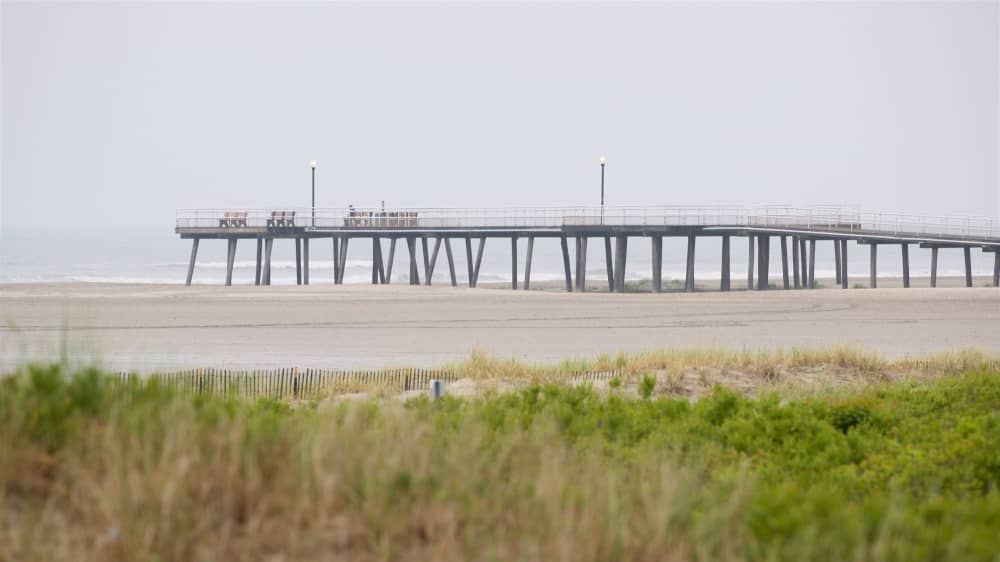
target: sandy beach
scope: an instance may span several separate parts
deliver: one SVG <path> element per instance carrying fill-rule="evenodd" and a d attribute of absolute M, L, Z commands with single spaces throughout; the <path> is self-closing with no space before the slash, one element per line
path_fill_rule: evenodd
<path fill-rule="evenodd" d="M 27 360 L 57 359 L 63 349 L 74 359 L 99 362 L 107 367 L 145 371 L 161 368 L 200 367 L 275 367 L 373 368 L 402 365 L 433 366 L 464 357 L 474 348 L 531 361 L 555 361 L 621 351 L 634 352 L 668 347 L 783 348 L 854 344 L 895 358 L 970 347 L 1000 352 L 1000 291 L 994 288 L 939 288 L 714 292 L 617 295 L 393 285 L 365 286 L 253 287 L 55 284 L 0 286 L 0 359 L 5 367 Z"/>

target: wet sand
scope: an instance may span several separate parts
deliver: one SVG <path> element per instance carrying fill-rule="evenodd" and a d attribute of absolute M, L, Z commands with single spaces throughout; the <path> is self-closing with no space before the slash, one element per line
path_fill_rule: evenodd
<path fill-rule="evenodd" d="M 913 356 L 968 347 L 1000 352 L 1000 289 L 983 287 L 978 279 L 976 288 L 840 289 L 641 294 L 572 293 L 440 287 L 372 286 L 249 287 L 64 284 L 38 285 L 0 285 L 0 363 L 5 367 L 26 360 L 52 360 L 63 350 L 76 360 L 98 360 L 107 367 L 145 371 L 161 368 L 206 367 L 278 367 L 373 368 L 398 365 L 433 366 L 465 357 L 474 348 L 531 361 L 551 361 L 622 351 L 633 352 L 669 347 L 719 347 L 733 349 L 812 347 L 851 344 L 878 351 L 889 357 Z"/>

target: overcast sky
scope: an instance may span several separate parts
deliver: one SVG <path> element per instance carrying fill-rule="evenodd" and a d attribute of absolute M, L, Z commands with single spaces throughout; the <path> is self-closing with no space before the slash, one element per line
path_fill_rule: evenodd
<path fill-rule="evenodd" d="M 176 208 L 306 206 L 309 202 L 309 160 L 318 160 L 318 205 L 467 206 L 597 204 L 599 194 L 599 155 L 608 156 L 608 204 L 846 204 L 929 213 L 998 214 L 998 11 L 997 2 L 557 4 L 540 5 L 32 3 L 2 1 L 2 220 L 9 224 L 172 223 Z"/>

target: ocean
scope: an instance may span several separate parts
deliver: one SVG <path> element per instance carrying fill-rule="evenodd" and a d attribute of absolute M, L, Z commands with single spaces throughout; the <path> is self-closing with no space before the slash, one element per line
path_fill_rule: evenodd
<path fill-rule="evenodd" d="M 191 243 L 176 236 L 172 225 L 45 227 L 7 225 L 0 227 L 0 283 L 95 283 L 184 284 Z M 226 241 L 205 239 L 200 244 L 194 284 L 223 284 L 226 270 Z M 510 282 L 511 269 L 509 239 L 489 239 L 486 244 L 479 283 Z M 536 239 L 531 281 L 559 281 L 564 278 L 558 239 Z M 372 246 L 367 240 L 353 240 L 350 244 L 344 283 L 370 283 Z M 720 238 L 698 238 L 695 269 L 698 281 L 719 280 Z M 289 240 L 277 240 L 272 253 L 272 284 L 295 284 L 294 243 Z M 311 244 L 310 277 L 313 284 L 333 283 L 332 248 L 329 240 L 314 240 Z M 664 238 L 663 281 L 684 279 L 686 248 L 685 238 Z M 650 240 L 633 238 L 629 241 L 626 277 L 631 280 L 650 279 Z M 245 285 L 254 283 L 256 244 L 251 240 L 238 244 L 233 283 Z M 603 241 L 593 238 L 589 245 L 587 268 L 588 284 L 606 282 Z M 901 254 L 898 246 L 879 246 L 879 277 L 901 277 Z M 962 250 L 945 249 L 939 252 L 939 276 L 963 276 Z M 747 239 L 732 238 L 732 276 L 735 284 L 746 276 L 747 264 Z M 850 243 L 848 269 L 851 277 L 868 275 L 869 247 Z M 822 278 L 834 277 L 833 244 L 820 241 L 817 245 L 816 276 Z M 911 277 L 929 276 L 930 251 L 910 246 Z M 398 243 L 392 282 L 407 282 L 408 256 L 405 243 Z M 455 238 L 452 242 L 459 284 L 466 283 L 466 256 L 464 242 Z M 992 255 L 973 250 L 973 274 L 992 275 Z M 771 246 L 771 283 L 781 282 L 780 245 L 775 237 Z M 447 260 L 442 246 L 434 274 L 434 284 L 448 284 Z M 527 240 L 520 240 L 518 274 L 522 282 Z M 383 255 L 388 256 L 388 240 L 383 240 Z M 418 250 L 418 263 L 423 277 L 422 256 Z"/>

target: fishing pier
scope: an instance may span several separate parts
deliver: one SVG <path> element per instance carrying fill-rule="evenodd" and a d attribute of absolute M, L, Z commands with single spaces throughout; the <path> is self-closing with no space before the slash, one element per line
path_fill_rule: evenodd
<path fill-rule="evenodd" d="M 781 259 L 781 288 L 815 288 L 816 244 L 833 244 L 837 284 L 848 289 L 848 242 L 868 246 L 870 287 L 878 287 L 878 246 L 901 245 L 903 286 L 910 287 L 909 246 L 931 249 L 930 286 L 936 286 L 938 251 L 962 251 L 966 286 L 972 287 L 972 251 L 993 253 L 992 287 L 1000 287 L 1000 219 L 973 217 L 937 217 L 863 211 L 849 208 L 737 207 L 540 207 L 532 208 L 426 209 L 347 209 L 185 210 L 177 212 L 176 233 L 192 242 L 186 284 L 191 285 L 201 240 L 226 240 L 228 252 L 225 285 L 231 285 L 237 245 L 241 241 L 256 242 L 255 285 L 270 285 L 272 248 L 276 241 L 295 243 L 297 283 L 309 285 L 310 248 L 320 245 L 333 256 L 333 284 L 342 284 L 351 240 L 367 238 L 372 240 L 371 283 L 390 283 L 398 245 L 405 245 L 410 285 L 431 285 L 443 246 L 451 286 L 458 286 L 454 252 L 465 250 L 467 286 L 476 288 L 487 239 L 500 239 L 510 244 L 512 289 L 529 289 L 534 245 L 537 239 L 560 244 L 566 291 L 586 291 L 586 261 L 589 242 L 603 243 L 608 292 L 624 292 L 628 240 L 649 237 L 652 250 L 652 292 L 662 292 L 663 238 L 687 239 L 685 291 L 695 291 L 695 251 L 705 240 L 721 243 L 720 291 L 731 290 L 731 260 L 734 238 L 748 251 L 747 288 L 768 290 L 771 258 Z M 527 244 L 521 282 L 518 246 L 522 240 Z"/>

